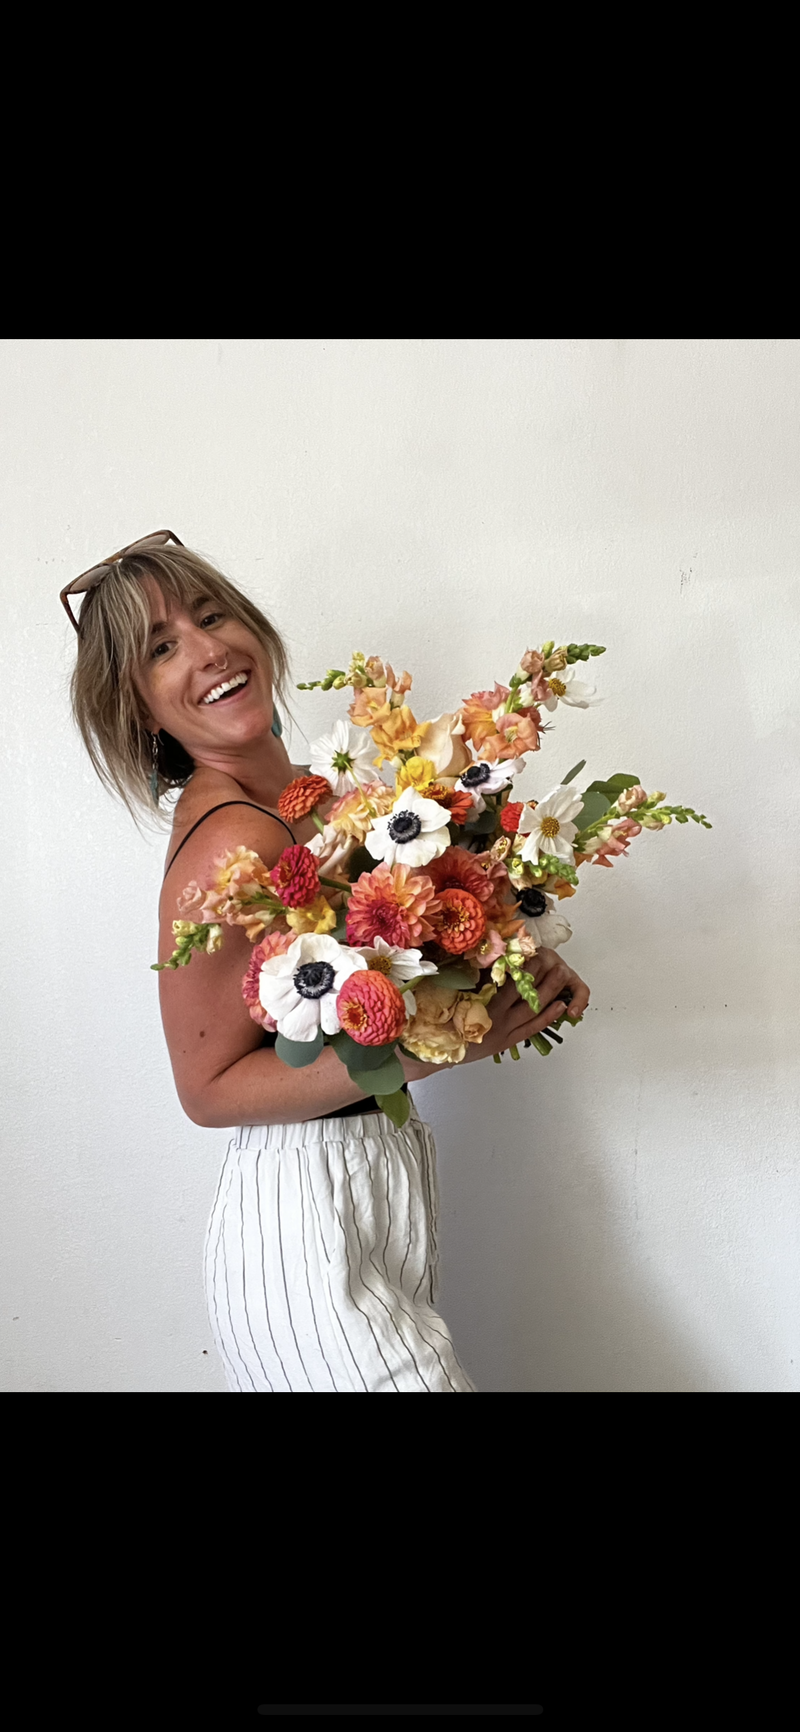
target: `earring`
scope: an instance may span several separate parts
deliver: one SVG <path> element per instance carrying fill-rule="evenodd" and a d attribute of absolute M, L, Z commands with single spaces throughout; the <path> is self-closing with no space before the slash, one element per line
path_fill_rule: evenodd
<path fill-rule="evenodd" d="M 273 704 L 273 721 L 271 727 L 271 731 L 276 737 L 280 738 L 283 732 L 283 726 L 277 709 Z"/>
<path fill-rule="evenodd" d="M 158 736 L 154 732 L 151 736 L 151 748 L 152 766 L 149 781 L 150 792 L 154 806 L 158 807 L 159 799 L 158 780 L 159 776 L 158 763 Z"/>

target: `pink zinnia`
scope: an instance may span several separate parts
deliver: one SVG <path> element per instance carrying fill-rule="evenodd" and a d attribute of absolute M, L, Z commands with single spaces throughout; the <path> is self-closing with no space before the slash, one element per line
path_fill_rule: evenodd
<path fill-rule="evenodd" d="M 263 963 L 269 958 L 286 952 L 297 936 L 292 932 L 273 931 L 265 936 L 263 940 L 254 946 L 247 971 L 242 980 L 242 995 L 251 1017 L 264 1029 L 275 1032 L 277 1026 L 276 1022 L 263 1008 L 260 1002 L 259 991 L 260 974 Z"/>
<path fill-rule="evenodd" d="M 399 1038 L 408 1019 L 403 997 L 395 984 L 382 972 L 370 970 L 359 970 L 350 975 L 343 984 L 337 996 L 336 1009 L 342 1028 L 358 1043 L 371 1046 L 388 1044 Z"/>
<path fill-rule="evenodd" d="M 314 857 L 304 845 L 291 845 L 284 850 L 277 864 L 270 874 L 271 882 L 284 905 L 290 907 L 303 907 L 311 903 L 320 892 L 319 875 Z"/>
<path fill-rule="evenodd" d="M 409 948 L 435 936 L 429 917 L 439 906 L 434 885 L 428 875 L 413 871 L 408 866 L 396 864 L 392 867 L 383 861 L 370 872 L 361 874 L 350 895 L 346 920 L 347 942 L 354 947 L 371 944 L 378 935 L 399 948 Z"/>

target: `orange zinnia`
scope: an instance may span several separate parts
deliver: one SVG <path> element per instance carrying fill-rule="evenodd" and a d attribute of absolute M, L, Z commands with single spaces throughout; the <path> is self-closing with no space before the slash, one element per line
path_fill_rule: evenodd
<path fill-rule="evenodd" d="M 331 795 L 331 787 L 326 778 L 319 776 L 304 776 L 295 779 L 286 786 L 280 796 L 278 802 L 278 813 L 289 824 L 303 819 L 322 801 Z"/>

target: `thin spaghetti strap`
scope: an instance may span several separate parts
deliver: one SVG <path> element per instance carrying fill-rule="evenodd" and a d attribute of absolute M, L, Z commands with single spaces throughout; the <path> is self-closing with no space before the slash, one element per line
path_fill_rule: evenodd
<path fill-rule="evenodd" d="M 292 830 L 278 814 L 251 802 L 234 800 L 234 801 L 223 802 L 208 810 L 191 828 L 181 842 L 167 865 L 164 874 L 163 882 L 181 850 L 205 819 L 225 807 L 236 805 L 244 805 L 263 812 L 272 817 L 286 828 L 294 844 L 295 840 Z"/>

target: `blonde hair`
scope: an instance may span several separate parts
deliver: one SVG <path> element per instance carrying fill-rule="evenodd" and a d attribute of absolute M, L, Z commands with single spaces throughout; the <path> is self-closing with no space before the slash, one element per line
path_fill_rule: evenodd
<path fill-rule="evenodd" d="M 285 707 L 285 687 L 289 673 L 288 655 L 280 635 L 255 604 L 200 555 L 186 548 L 166 548 L 122 559 L 85 598 L 80 615 L 77 659 L 70 683 L 71 710 L 95 770 L 107 789 L 120 797 L 136 821 L 137 809 L 153 817 L 156 803 L 150 783 L 155 766 L 157 800 L 170 788 L 186 786 L 195 764 L 180 742 L 161 729 L 157 737 L 157 759 L 154 767 L 151 738 L 143 720 L 143 703 L 132 678 L 147 656 L 151 625 L 150 608 L 140 580 L 147 575 L 156 579 L 165 597 L 186 608 L 202 595 L 219 604 L 253 634 L 270 657 L 274 690 Z"/>

